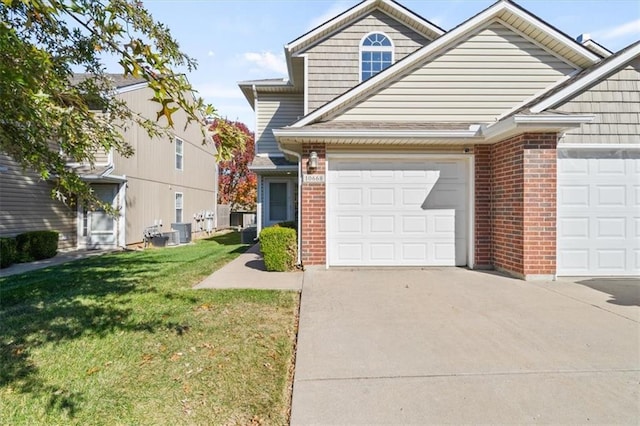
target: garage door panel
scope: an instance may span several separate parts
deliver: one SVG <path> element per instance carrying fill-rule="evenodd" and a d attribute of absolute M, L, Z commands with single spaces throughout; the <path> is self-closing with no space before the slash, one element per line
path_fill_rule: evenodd
<path fill-rule="evenodd" d="M 362 233 L 363 229 L 363 220 L 362 216 L 344 216 L 340 215 L 336 217 L 336 222 L 338 231 L 343 234 L 352 234 L 357 235 Z"/>
<path fill-rule="evenodd" d="M 373 208 L 380 206 L 392 206 L 396 204 L 395 188 L 391 186 L 387 187 L 377 188 L 368 188 L 368 192 L 369 206 Z"/>
<path fill-rule="evenodd" d="M 363 260 L 363 248 L 364 248 L 362 243 L 337 243 L 336 246 L 338 256 L 346 261 L 351 261 L 358 262 Z"/>
<path fill-rule="evenodd" d="M 391 234 L 397 231 L 395 226 L 394 226 L 396 219 L 394 216 L 378 215 L 371 215 L 369 218 L 369 231 L 373 237 L 378 234 Z"/>
<path fill-rule="evenodd" d="M 337 188 L 336 193 L 336 199 L 334 200 L 339 208 L 346 206 L 357 206 L 362 205 L 363 201 L 363 192 L 361 188 L 355 187 L 351 187 L 347 186 L 345 187 Z"/>
<path fill-rule="evenodd" d="M 558 230 L 560 238 L 565 238 L 582 239 L 587 240 L 590 234 L 589 229 L 589 222 L 588 218 L 580 217 L 565 217 L 558 220 Z"/>
<path fill-rule="evenodd" d="M 588 185 L 578 184 L 567 184 L 559 188 L 558 193 L 558 201 L 560 205 L 567 207 L 587 207 L 590 203 L 590 189 Z"/>
<path fill-rule="evenodd" d="M 640 250 L 640 161 L 639 155 L 617 151 L 572 151 L 568 155 L 559 149 L 558 170 L 558 275 L 640 275 L 640 263 L 637 255 Z"/>
<path fill-rule="evenodd" d="M 370 256 L 371 260 L 376 261 L 383 262 L 392 261 L 395 256 L 395 243 L 371 243 L 370 246 Z"/>
<path fill-rule="evenodd" d="M 627 268 L 627 258 L 625 250 L 621 249 L 611 249 L 607 250 L 601 249 L 596 252 L 596 264 L 598 269 L 608 274 L 616 275 L 623 273 Z"/>
<path fill-rule="evenodd" d="M 386 266 L 402 265 L 419 266 L 466 264 L 467 226 L 466 211 L 467 195 L 465 162 L 457 160 L 436 161 L 329 161 L 328 181 L 329 204 L 328 208 L 329 242 L 328 252 L 330 265 L 357 266 L 375 265 Z M 464 176 L 455 176 L 456 172 L 461 170 Z"/>
<path fill-rule="evenodd" d="M 597 218 L 595 222 L 596 224 L 596 234 L 598 238 L 620 239 L 623 240 L 627 237 L 626 222 L 626 218 L 620 217 L 616 218 L 610 217 L 608 218 Z"/>
<path fill-rule="evenodd" d="M 427 262 L 428 256 L 428 244 L 424 242 L 419 243 L 400 243 L 401 251 L 402 251 L 401 256 L 404 259 L 409 263 L 423 263 Z"/>
<path fill-rule="evenodd" d="M 627 199 L 626 194 L 627 190 L 625 185 L 595 185 L 596 205 L 602 207 L 622 207 L 627 206 Z"/>

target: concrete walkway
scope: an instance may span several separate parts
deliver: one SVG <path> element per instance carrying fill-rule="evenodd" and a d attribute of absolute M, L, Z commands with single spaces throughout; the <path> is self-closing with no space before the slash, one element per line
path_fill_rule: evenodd
<path fill-rule="evenodd" d="M 101 255 L 112 252 L 114 250 L 73 250 L 69 251 L 63 251 L 59 252 L 52 258 L 26 263 L 22 263 L 14 264 L 6 268 L 0 270 L 0 277 L 5 277 L 32 271 L 66 263 L 69 262 L 95 256 Z"/>
<path fill-rule="evenodd" d="M 303 272 L 267 272 L 264 263 L 259 247 L 258 243 L 244 253 L 206 278 L 194 287 L 196 289 L 248 289 L 291 290 L 300 291 L 302 288 L 303 276 Z"/>
<path fill-rule="evenodd" d="M 332 424 L 549 424 L 639 424 L 640 418 L 640 283 L 635 279 L 562 281 L 547 283 L 530 283 L 493 274 L 454 268 L 415 270 L 325 270 L 321 268 L 308 268 L 305 272 L 301 309 L 291 420 L 291 425 Z"/>

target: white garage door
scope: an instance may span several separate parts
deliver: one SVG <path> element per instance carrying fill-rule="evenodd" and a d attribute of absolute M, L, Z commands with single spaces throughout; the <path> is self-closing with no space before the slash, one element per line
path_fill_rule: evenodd
<path fill-rule="evenodd" d="M 330 159 L 327 182 L 328 190 L 327 222 L 328 226 L 328 253 L 329 265 L 338 266 L 450 266 L 467 264 L 468 190 L 468 163 L 464 160 L 454 159 L 408 160 Z"/>
<path fill-rule="evenodd" d="M 559 150 L 558 169 L 558 275 L 572 276 L 640 275 L 640 150 L 628 151 L 574 150 Z"/>

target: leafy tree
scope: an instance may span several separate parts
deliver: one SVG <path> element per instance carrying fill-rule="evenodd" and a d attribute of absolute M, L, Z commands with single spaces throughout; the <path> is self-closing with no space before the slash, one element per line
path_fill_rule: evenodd
<path fill-rule="evenodd" d="M 230 132 L 217 132 L 218 126 L 230 126 L 238 133 L 244 135 L 244 146 L 240 146 L 231 151 L 231 159 L 219 163 L 218 203 L 229 204 L 232 210 L 241 210 L 252 211 L 256 208 L 257 175 L 249 169 L 249 165 L 253 159 L 255 150 L 254 134 L 242 122 L 233 122 L 220 119 L 212 122 L 211 129 L 215 134 L 214 141 L 217 147 L 225 145 L 223 135 Z"/>
<path fill-rule="evenodd" d="M 179 109 L 186 111 L 189 122 L 202 122 L 205 115 L 217 117 L 215 109 L 194 98 L 192 88 L 183 73 L 194 70 L 197 62 L 182 52 L 166 26 L 155 21 L 139 0 L 0 0 L 0 151 L 9 155 L 26 169 L 34 170 L 44 179 L 50 179 L 55 185 L 53 196 L 70 203 L 76 194 L 90 205 L 97 202 L 88 185 L 72 170 L 66 167 L 66 162 L 93 163 L 96 151 L 113 149 L 124 156 L 133 155 L 132 147 L 123 139 L 122 130 L 134 123 L 143 126 L 151 136 L 166 136 L 173 125 L 172 114 Z M 118 57 L 124 75 L 144 79 L 155 93 L 153 99 L 158 105 L 157 117 L 153 119 L 141 116 L 115 97 L 113 84 L 106 72 L 104 57 Z M 240 133 L 228 126 L 222 125 L 215 128 L 224 144 L 219 151 L 219 158 L 228 158 L 229 153 L 243 144 Z M 81 82 L 73 81 L 74 69 L 91 75 Z M 102 113 L 95 113 L 96 104 L 100 107 Z"/>

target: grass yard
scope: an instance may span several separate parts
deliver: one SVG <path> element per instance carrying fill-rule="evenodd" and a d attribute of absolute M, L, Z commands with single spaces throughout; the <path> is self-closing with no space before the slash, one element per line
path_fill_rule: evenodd
<path fill-rule="evenodd" d="M 191 286 L 245 250 L 236 232 L 197 242 L 189 246 L 105 255 L 12 277 L 0 278 L 0 424 L 144 424 L 149 425 L 172 424 L 287 424 L 299 295 L 295 292 L 232 290 L 192 290 Z"/>

